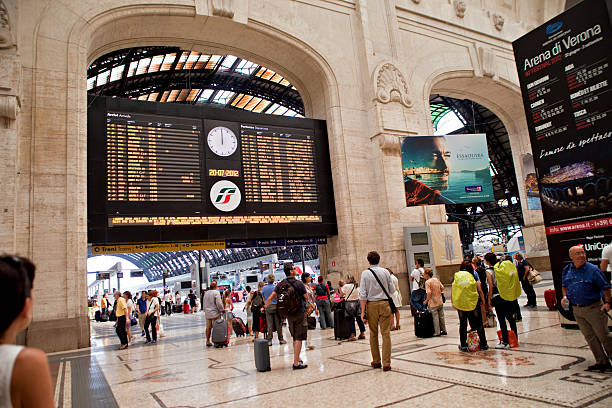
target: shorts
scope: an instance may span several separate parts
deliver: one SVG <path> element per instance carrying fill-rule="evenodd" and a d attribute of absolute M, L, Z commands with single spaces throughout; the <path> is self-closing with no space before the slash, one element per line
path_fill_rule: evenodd
<path fill-rule="evenodd" d="M 206 318 L 206 327 L 208 328 L 212 328 L 214 321 L 215 321 L 220 318 L 220 315 L 214 318 L 210 319 Z"/>
<path fill-rule="evenodd" d="M 287 318 L 288 325 L 290 333 L 294 341 L 303 341 L 307 340 L 307 333 L 308 329 L 307 325 L 307 321 L 305 313 L 298 313 L 300 314 L 289 315 Z"/>

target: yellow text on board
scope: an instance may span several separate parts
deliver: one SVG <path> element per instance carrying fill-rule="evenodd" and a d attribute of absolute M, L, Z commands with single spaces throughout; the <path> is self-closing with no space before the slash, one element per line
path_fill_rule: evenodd
<path fill-rule="evenodd" d="M 185 251 L 194 250 L 221 249 L 226 249 L 225 241 L 196 241 L 192 242 L 157 243 L 124 244 L 110 245 L 92 245 L 92 251 L 93 255 L 101 255 L 119 253 L 130 253 L 153 252 Z"/>

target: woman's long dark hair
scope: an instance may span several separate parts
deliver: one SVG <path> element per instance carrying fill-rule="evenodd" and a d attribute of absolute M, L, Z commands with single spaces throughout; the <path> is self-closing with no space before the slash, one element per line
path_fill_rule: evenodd
<path fill-rule="evenodd" d="M 471 261 L 467 260 L 464 260 L 461 264 L 460 268 L 458 269 L 461 271 L 467 271 L 473 273 L 474 271 Z"/>
<path fill-rule="evenodd" d="M 35 267 L 33 263 L 27 259 L 13 256 L 2 256 L 0 259 L 0 286 L 3 290 L 3 294 L 0 297 L 0 310 L 3 310 L 0 314 L 0 335 L 4 333 L 21 313 L 24 307 L 26 299 L 30 297 L 33 282 L 35 275 Z"/>

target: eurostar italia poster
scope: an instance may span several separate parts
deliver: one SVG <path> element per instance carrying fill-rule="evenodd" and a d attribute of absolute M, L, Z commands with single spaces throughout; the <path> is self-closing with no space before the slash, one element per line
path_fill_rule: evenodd
<path fill-rule="evenodd" d="M 486 134 L 459 134 L 442 136 L 416 136 L 403 138 L 401 149 L 402 166 L 407 206 L 438 204 L 453 204 L 487 202 L 494 200 L 486 138 Z"/>

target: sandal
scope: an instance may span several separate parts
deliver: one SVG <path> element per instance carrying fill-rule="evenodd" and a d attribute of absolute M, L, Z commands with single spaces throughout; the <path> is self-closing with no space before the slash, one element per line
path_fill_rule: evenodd
<path fill-rule="evenodd" d="M 301 362 L 299 362 L 301 363 L 296 366 L 297 365 L 292 365 L 293 370 L 304 369 L 308 367 L 308 365 L 304 364 Z"/>

